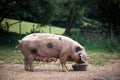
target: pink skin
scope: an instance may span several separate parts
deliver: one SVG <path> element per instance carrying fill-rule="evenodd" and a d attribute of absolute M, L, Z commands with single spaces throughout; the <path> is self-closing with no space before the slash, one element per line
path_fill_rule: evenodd
<path fill-rule="evenodd" d="M 66 62 L 69 61 L 73 61 L 80 64 L 87 61 L 86 57 L 87 59 L 86 53 L 83 46 L 81 45 L 77 42 L 73 40 L 68 37 L 60 35 L 51 34 L 45 33 L 34 33 L 26 36 L 21 40 L 19 40 L 19 45 L 15 48 L 20 48 L 21 51 L 24 57 L 24 60 L 25 70 L 30 71 L 34 71 L 33 64 L 32 66 L 33 61 L 50 62 L 54 61 L 55 62 L 56 62 L 58 58 L 60 62 L 61 63 L 62 69 L 63 71 L 68 72 L 66 65 Z"/>
<path fill-rule="evenodd" d="M 34 58 L 34 61 L 37 61 L 41 62 L 39 61 L 44 62 L 52 62 L 52 61 L 56 62 L 58 60 L 55 58 L 50 58 L 37 56 Z"/>

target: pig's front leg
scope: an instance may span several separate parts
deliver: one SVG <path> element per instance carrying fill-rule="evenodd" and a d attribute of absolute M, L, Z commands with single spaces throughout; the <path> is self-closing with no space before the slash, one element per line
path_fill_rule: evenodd
<path fill-rule="evenodd" d="M 64 55 L 60 56 L 60 61 L 62 68 L 63 71 L 68 72 L 66 64 L 67 59 L 68 59 L 67 55 L 62 54 Z"/>
<path fill-rule="evenodd" d="M 62 69 L 64 72 L 68 72 L 67 68 L 65 64 L 61 63 L 62 67 Z"/>

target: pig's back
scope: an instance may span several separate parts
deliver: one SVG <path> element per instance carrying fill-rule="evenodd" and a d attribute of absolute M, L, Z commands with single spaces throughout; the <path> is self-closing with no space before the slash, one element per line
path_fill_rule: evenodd
<path fill-rule="evenodd" d="M 71 45 L 71 43 L 73 40 L 67 37 L 59 35 L 44 33 L 33 33 L 35 34 L 31 34 L 24 37 L 21 41 L 21 45 L 22 45 L 26 48 L 28 48 L 28 50 L 35 49 L 37 50 L 38 54 L 42 55 L 40 56 L 54 57 L 58 57 L 58 55 L 60 52 L 61 51 L 64 49 L 68 49 Z"/>
<path fill-rule="evenodd" d="M 73 42 L 73 40 L 65 36 L 53 34 L 45 33 L 32 33 L 34 34 L 30 34 L 26 36 L 21 40 L 25 40 L 23 41 L 27 40 L 31 41 L 40 40 L 55 40 L 63 42 L 69 42 L 67 43 L 72 42 Z"/>

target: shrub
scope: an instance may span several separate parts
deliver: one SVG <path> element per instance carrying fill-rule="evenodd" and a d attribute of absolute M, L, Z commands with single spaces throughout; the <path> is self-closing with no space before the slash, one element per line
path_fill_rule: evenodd
<path fill-rule="evenodd" d="M 70 37 L 75 40 L 77 41 L 87 49 L 85 50 L 92 51 L 96 51 L 111 52 L 120 52 L 120 48 L 119 44 L 120 46 L 120 41 L 119 36 L 115 36 L 115 37 L 111 39 L 111 37 L 105 36 L 101 36 L 100 38 L 96 38 L 92 37 L 94 38 L 88 37 L 83 35 L 78 32 L 73 32 L 75 31 L 71 32 L 71 33 Z"/>

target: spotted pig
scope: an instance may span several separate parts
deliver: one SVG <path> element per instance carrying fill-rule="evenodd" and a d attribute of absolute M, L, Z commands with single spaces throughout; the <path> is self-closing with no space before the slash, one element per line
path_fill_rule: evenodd
<path fill-rule="evenodd" d="M 79 64 L 81 64 L 87 62 L 88 58 L 85 51 L 84 47 L 77 42 L 68 37 L 60 35 L 45 33 L 32 33 L 34 34 L 30 34 L 24 37 L 23 39 L 19 40 L 19 47 L 21 51 L 24 56 L 24 60 L 25 70 L 32 71 L 34 71 L 32 63 L 34 62 L 32 61 L 43 61 L 44 59 L 44 62 L 51 61 L 56 61 L 56 59 L 59 59 L 62 67 L 62 70 L 67 72 L 68 71 L 66 65 L 66 61 L 73 61 Z M 46 58 L 48 59 L 45 59 Z"/>

